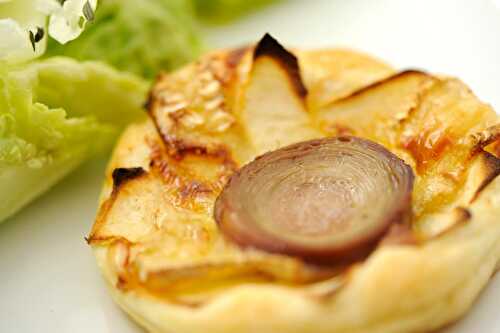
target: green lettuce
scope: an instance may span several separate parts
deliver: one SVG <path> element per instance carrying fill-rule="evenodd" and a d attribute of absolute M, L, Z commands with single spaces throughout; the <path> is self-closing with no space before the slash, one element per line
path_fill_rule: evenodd
<path fill-rule="evenodd" d="M 67 56 L 80 60 L 100 60 L 112 65 L 118 69 L 131 72 L 146 78 L 152 78 L 161 70 L 171 70 L 197 57 L 203 48 L 196 25 L 191 0 L 100 0 L 94 21 L 88 24 L 85 30 L 78 39 L 63 45 L 53 40 L 49 40 L 46 56 L 62 55 Z"/>
<path fill-rule="evenodd" d="M 246 0 L 192 0 L 198 17 L 205 21 L 212 23 L 224 23 L 238 18 L 243 15 L 280 0 L 254 0 L 250 1 Z"/>
<path fill-rule="evenodd" d="M 79 63 L 68 58 L 53 58 L 48 60 L 14 66 L 0 65 L 0 189 L 0 221 L 4 220 L 58 181 L 89 157 L 110 150 L 119 132 L 127 123 L 141 117 L 144 99 L 148 86 L 144 81 L 130 74 L 121 73 L 104 64 L 92 62 Z"/>

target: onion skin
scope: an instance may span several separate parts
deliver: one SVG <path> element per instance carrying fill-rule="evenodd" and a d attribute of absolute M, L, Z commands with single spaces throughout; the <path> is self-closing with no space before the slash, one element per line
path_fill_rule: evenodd
<path fill-rule="evenodd" d="M 382 146 L 364 139 L 347 136 L 311 140 L 295 144 L 261 155 L 233 175 L 216 201 L 214 209 L 214 217 L 226 238 L 243 247 L 251 247 L 274 253 L 299 257 L 309 262 L 321 264 L 345 264 L 364 258 L 372 251 L 395 223 L 406 223 L 411 213 L 411 196 L 414 178 L 413 170 L 401 160 Z"/>

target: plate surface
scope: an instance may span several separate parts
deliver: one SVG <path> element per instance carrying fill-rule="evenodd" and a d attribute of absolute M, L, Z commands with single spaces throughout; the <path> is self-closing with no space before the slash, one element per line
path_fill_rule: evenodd
<path fill-rule="evenodd" d="M 269 32 L 286 44 L 301 47 L 316 47 L 339 46 L 359 49 L 379 57 L 400 68 L 418 68 L 459 77 L 469 84 L 478 96 L 500 111 L 500 42 L 500 0 L 464 0 L 418 1 L 386 0 L 372 1 L 352 0 L 348 1 L 332 0 L 288 0 L 225 27 L 208 29 L 207 38 L 212 45 L 221 47 L 239 45 L 257 40 L 265 32 Z M 110 299 L 91 252 L 83 239 L 92 225 L 106 161 L 101 159 L 86 163 L 69 177 L 9 221 L 0 226 L 0 332 L 73 332 L 133 333 L 141 331 Z M 488 286 L 469 314 L 462 320 L 443 331 L 447 333 L 500 332 L 500 320 L 497 301 L 500 297 L 500 278 L 498 274 Z"/>

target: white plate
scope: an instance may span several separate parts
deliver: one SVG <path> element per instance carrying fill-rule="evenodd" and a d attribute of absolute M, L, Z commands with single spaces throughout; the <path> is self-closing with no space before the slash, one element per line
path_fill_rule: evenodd
<path fill-rule="evenodd" d="M 283 42 L 298 46 L 316 47 L 334 45 L 360 49 L 375 55 L 401 68 L 416 67 L 460 77 L 471 86 L 478 96 L 500 110 L 500 0 L 479 0 L 403 1 L 399 0 L 367 1 L 290 0 L 282 4 L 274 6 L 224 28 L 210 29 L 207 36 L 214 46 L 238 45 L 256 40 L 265 32 L 270 32 Z M 95 214 L 97 198 L 100 189 L 105 160 L 88 162 L 68 178 L 5 224 L 0 225 L 0 332 L 84 332 L 125 333 L 142 332 L 113 303 L 107 293 L 90 251 L 83 238 L 89 231 Z M 445 333 L 500 332 L 500 319 L 497 300 L 500 296 L 500 280 L 497 276 L 492 281 L 468 315 L 462 320 L 448 329 Z"/>

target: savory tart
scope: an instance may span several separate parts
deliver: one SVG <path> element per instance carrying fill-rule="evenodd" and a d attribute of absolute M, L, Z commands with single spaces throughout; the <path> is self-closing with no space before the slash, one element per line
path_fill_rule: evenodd
<path fill-rule="evenodd" d="M 466 312 L 495 271 L 500 257 L 500 143 L 500 121 L 493 109 L 480 101 L 461 81 L 414 70 L 398 72 L 383 63 L 365 55 L 346 50 L 290 51 L 267 34 L 256 46 L 212 53 L 173 73 L 159 75 L 147 102 L 149 118 L 126 129 L 109 164 L 98 215 L 88 239 L 115 300 L 131 317 L 151 332 L 274 332 L 355 333 L 429 332 L 457 319 Z"/>

